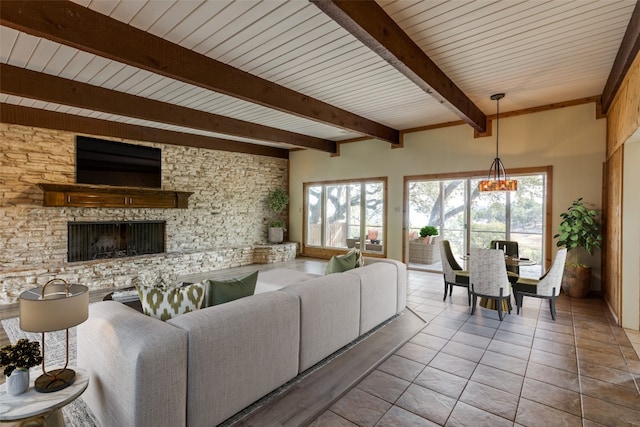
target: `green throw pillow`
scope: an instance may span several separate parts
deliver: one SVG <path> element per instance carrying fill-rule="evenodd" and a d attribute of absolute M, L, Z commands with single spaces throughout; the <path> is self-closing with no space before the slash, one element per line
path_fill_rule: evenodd
<path fill-rule="evenodd" d="M 206 285 L 206 295 L 204 307 L 208 307 L 232 301 L 244 297 L 254 295 L 258 275 L 258 271 L 242 277 L 225 280 L 213 280 L 209 279 L 205 281 Z"/>
<path fill-rule="evenodd" d="M 338 256 L 333 256 L 329 261 L 325 270 L 325 275 L 347 271 L 356 268 L 356 264 L 358 260 L 357 252 L 353 251 L 344 255 Z"/>
<path fill-rule="evenodd" d="M 185 286 L 168 289 L 160 287 L 154 287 L 136 286 L 140 299 L 144 314 L 157 318 L 163 321 L 176 317 L 182 314 L 196 310 L 201 307 L 205 292 L 205 286 L 202 282 Z"/>

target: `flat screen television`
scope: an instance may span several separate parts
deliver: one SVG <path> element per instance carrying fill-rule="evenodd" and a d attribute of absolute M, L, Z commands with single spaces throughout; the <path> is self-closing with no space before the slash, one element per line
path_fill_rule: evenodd
<path fill-rule="evenodd" d="M 161 149 L 152 147 L 136 145 L 104 140 L 82 136 L 76 136 L 76 182 L 82 184 L 93 184 L 136 187 L 161 188 Z"/>

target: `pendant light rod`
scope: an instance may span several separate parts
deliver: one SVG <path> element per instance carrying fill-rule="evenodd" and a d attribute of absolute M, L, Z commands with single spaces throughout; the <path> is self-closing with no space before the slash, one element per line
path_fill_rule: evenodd
<path fill-rule="evenodd" d="M 491 100 L 495 100 L 497 105 L 496 124 L 496 155 L 489 169 L 487 180 L 480 181 L 478 187 L 480 191 L 513 191 L 517 190 L 517 181 L 512 179 L 508 179 L 504 166 L 499 157 L 499 100 L 505 97 L 505 93 L 498 93 L 490 96 Z"/>
<path fill-rule="evenodd" d="M 504 98 L 505 94 L 503 93 L 499 93 L 491 96 L 491 100 L 497 101 L 496 102 L 497 107 L 496 122 L 496 159 L 497 159 L 499 163 L 501 163 L 499 159 L 499 103 L 500 99 Z"/>

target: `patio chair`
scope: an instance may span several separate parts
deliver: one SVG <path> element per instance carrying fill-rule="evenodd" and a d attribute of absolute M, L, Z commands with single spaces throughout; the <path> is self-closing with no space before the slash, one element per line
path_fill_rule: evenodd
<path fill-rule="evenodd" d="M 459 286 L 467 288 L 468 304 L 471 305 L 471 296 L 469 293 L 469 273 L 460 267 L 453 254 L 448 240 L 442 240 L 439 245 L 440 253 L 440 257 L 442 261 L 442 266 L 444 278 L 444 296 L 443 301 L 446 300 L 447 292 L 452 296 L 453 286 Z"/>
<path fill-rule="evenodd" d="M 553 263 L 548 271 L 539 279 L 520 278 L 513 286 L 518 315 L 522 306 L 522 301 L 524 296 L 546 299 L 548 299 L 552 320 L 556 320 L 555 300 L 560 292 L 562 279 L 567 251 L 566 247 L 558 250 Z"/>
<path fill-rule="evenodd" d="M 477 298 L 480 297 L 495 300 L 500 321 L 503 320 L 502 302 L 506 300 L 509 314 L 512 308 L 510 300 L 511 285 L 508 278 L 503 251 L 494 249 L 477 249 L 471 249 L 469 273 L 470 281 L 470 293 L 472 297 L 472 309 L 471 314 L 474 314 L 477 304 Z"/>

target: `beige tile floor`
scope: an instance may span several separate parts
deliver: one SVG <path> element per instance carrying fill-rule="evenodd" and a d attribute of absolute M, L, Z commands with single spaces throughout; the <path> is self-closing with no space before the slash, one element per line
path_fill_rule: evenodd
<path fill-rule="evenodd" d="M 313 426 L 525 426 L 597 426 L 640 425 L 640 360 L 636 352 L 640 344 L 640 333 L 624 330 L 614 324 L 602 300 L 598 298 L 572 299 L 562 295 L 557 302 L 557 321 L 552 321 L 547 303 L 533 298 L 525 298 L 523 314 L 517 316 L 514 311 L 500 323 L 496 312 L 482 308 L 471 317 L 464 288 L 455 288 L 453 297 L 443 302 L 443 283 L 441 274 L 409 271 L 408 306 L 429 322 L 426 327 L 315 421 Z"/>

